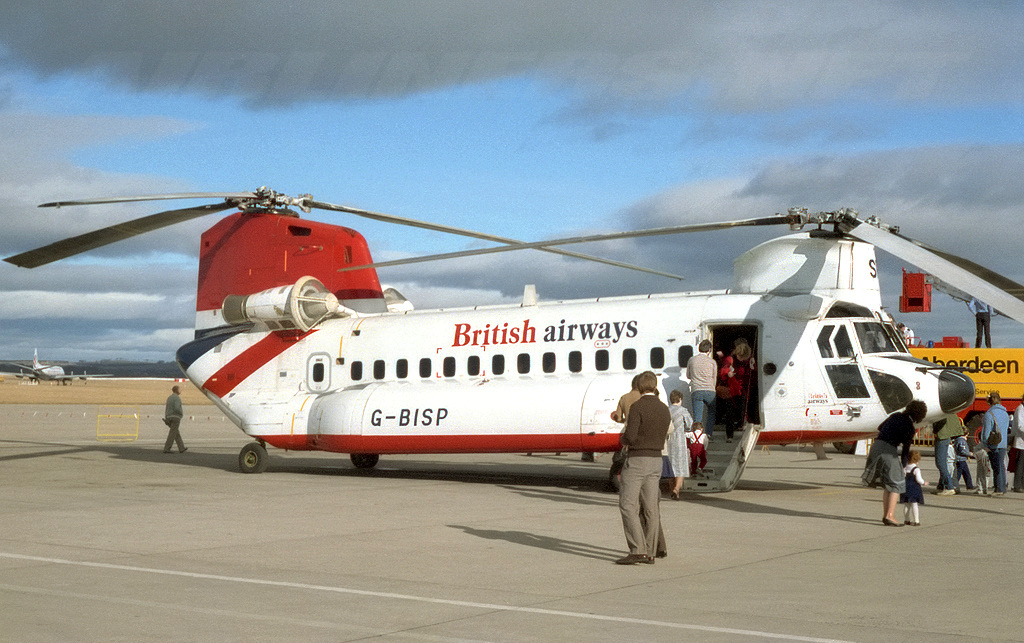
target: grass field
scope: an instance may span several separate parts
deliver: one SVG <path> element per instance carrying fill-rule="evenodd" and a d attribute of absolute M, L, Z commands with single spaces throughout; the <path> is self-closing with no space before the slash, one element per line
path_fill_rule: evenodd
<path fill-rule="evenodd" d="M 92 379 L 84 383 L 80 381 L 68 386 L 45 382 L 30 384 L 12 377 L 5 377 L 0 383 L 0 404 L 125 404 L 146 405 L 163 404 L 176 382 L 170 379 Z M 185 406 L 210 405 L 209 401 L 191 382 L 177 382 L 181 389 L 182 401 Z"/>

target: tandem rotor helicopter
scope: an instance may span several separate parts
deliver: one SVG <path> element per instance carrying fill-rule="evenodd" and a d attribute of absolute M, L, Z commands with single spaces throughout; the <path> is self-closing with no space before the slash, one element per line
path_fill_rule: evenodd
<path fill-rule="evenodd" d="M 250 474 L 267 468 L 267 445 L 287 450 L 347 453 L 356 467 L 371 468 L 386 454 L 521 452 L 610 452 L 618 449 L 621 426 L 608 417 L 635 373 L 649 369 L 661 374 L 664 390 L 686 389 L 685 364 L 703 338 L 722 348 L 742 336 L 754 347 L 757 369 L 748 411 L 751 418 L 723 475 L 694 490 L 717 491 L 733 488 L 754 445 L 852 441 L 874 435 L 881 420 L 916 397 L 928 403 L 930 421 L 973 402 L 975 385 L 964 374 L 912 357 L 881 303 L 875 246 L 898 256 L 1024 323 L 1024 287 L 972 263 L 901 236 L 896 229 L 850 210 L 810 213 L 801 208 L 766 217 L 525 243 L 503 237 L 317 201 L 309 195 L 290 197 L 262 187 L 254 192 L 153 195 L 45 203 L 47 207 L 171 199 L 216 198 L 216 203 L 162 212 L 64 240 L 4 259 L 17 266 L 33 268 L 165 226 L 225 210 L 236 209 L 201 235 L 194 339 L 179 348 L 175 357 L 184 374 L 235 424 L 255 440 L 239 452 L 239 469 Z M 520 304 L 417 311 L 395 290 L 381 287 L 376 269 L 392 265 L 505 251 L 534 249 L 670 276 L 663 273 L 563 249 L 581 242 L 781 224 L 795 232 L 760 244 L 734 260 L 734 286 L 727 290 L 542 302 L 528 285 Z M 363 236 L 349 228 L 300 218 L 293 208 L 309 213 L 313 208 L 497 242 L 496 247 L 375 264 Z"/>

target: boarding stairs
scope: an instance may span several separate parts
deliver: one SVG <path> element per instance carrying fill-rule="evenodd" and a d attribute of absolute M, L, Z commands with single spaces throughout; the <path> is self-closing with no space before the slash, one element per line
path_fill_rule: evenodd
<path fill-rule="evenodd" d="M 732 490 L 740 479 L 752 451 L 756 445 L 762 426 L 747 423 L 744 427 L 741 434 L 733 439 L 732 443 L 727 442 L 724 427 L 718 426 L 707 448 L 708 461 L 703 471 L 703 475 L 698 474 L 684 477 L 682 490 L 693 492 L 724 492 Z"/>

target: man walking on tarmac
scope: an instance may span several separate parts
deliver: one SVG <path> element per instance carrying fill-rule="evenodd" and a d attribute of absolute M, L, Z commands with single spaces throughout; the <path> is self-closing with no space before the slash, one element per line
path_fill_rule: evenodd
<path fill-rule="evenodd" d="M 169 428 L 169 432 L 164 447 L 164 453 L 170 453 L 172 445 L 176 443 L 178 447 L 179 453 L 183 453 L 188 449 L 184 445 L 179 430 L 180 423 L 183 417 L 183 409 L 180 394 L 180 387 L 176 385 L 172 387 L 172 394 L 166 399 L 164 422 Z"/>

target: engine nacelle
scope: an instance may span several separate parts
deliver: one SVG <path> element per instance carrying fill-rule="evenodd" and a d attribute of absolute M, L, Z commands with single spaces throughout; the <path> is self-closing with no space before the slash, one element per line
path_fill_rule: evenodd
<path fill-rule="evenodd" d="M 343 311 L 336 296 L 314 277 L 304 276 L 291 286 L 282 286 L 247 295 L 228 295 L 224 300 L 221 311 L 224 322 L 235 325 L 252 322 L 263 325 L 272 330 L 299 330 L 306 331 L 328 316 L 337 315 Z"/>

